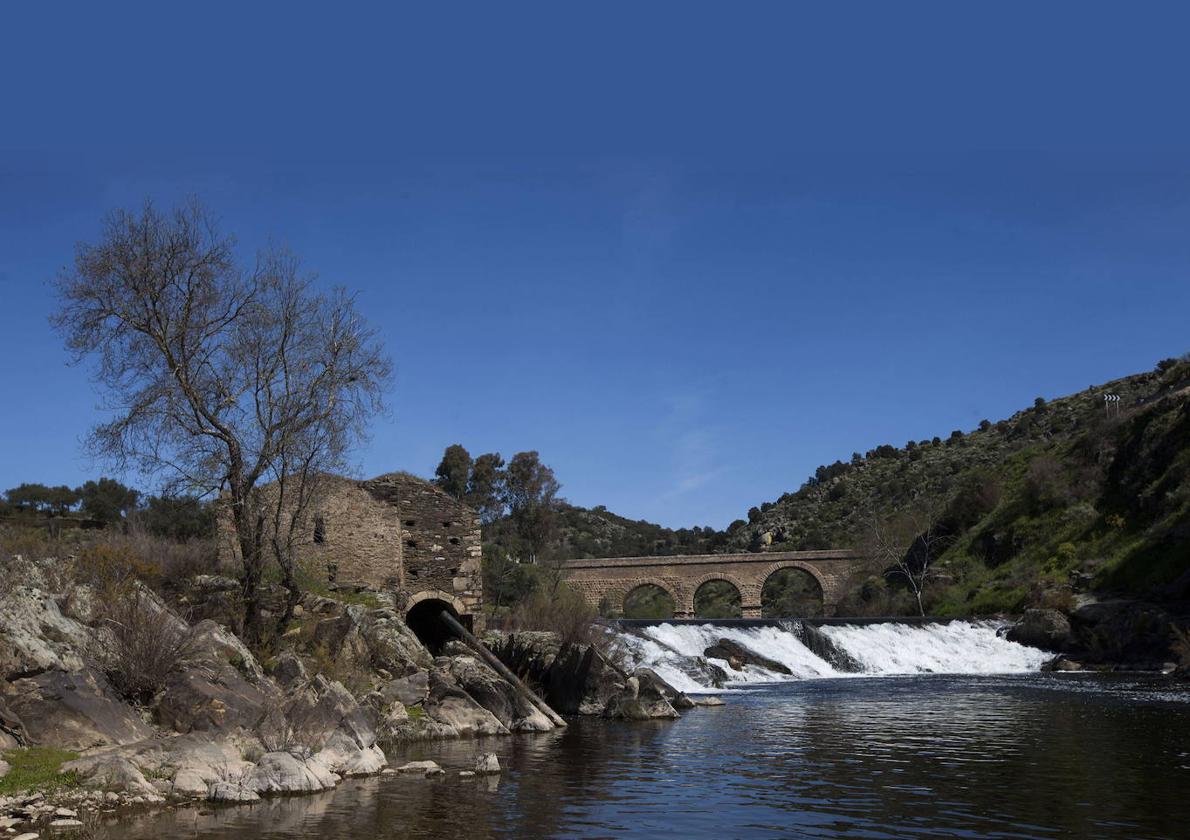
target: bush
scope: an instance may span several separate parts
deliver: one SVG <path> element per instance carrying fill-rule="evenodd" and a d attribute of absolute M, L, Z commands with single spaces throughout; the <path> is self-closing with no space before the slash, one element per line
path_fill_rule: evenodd
<path fill-rule="evenodd" d="M 132 585 L 126 588 L 123 593 L 110 595 L 103 607 L 102 616 L 108 642 L 95 653 L 114 688 L 126 699 L 136 704 L 147 705 L 164 686 L 166 679 L 171 672 L 196 652 L 195 638 L 191 629 L 183 620 L 172 614 L 149 594 Z"/>
<path fill-rule="evenodd" d="M 597 612 L 582 595 L 571 589 L 564 583 L 560 583 L 552 594 L 544 588 L 534 592 L 512 612 L 509 630 L 535 630 L 556 632 L 564 643 L 591 643 L 601 635 L 596 632 Z"/>

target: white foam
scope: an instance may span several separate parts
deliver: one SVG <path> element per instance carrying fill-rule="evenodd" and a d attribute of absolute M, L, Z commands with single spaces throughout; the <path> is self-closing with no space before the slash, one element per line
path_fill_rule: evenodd
<path fill-rule="evenodd" d="M 726 671 L 729 685 L 807 679 L 927 673 L 965 674 L 1016 673 L 1036 671 L 1048 657 L 1044 652 L 1007 641 L 997 634 L 998 626 L 992 622 L 957 621 L 944 624 L 911 625 L 891 623 L 821 627 L 828 637 L 864 667 L 859 674 L 841 672 L 804 646 L 796 635 L 778 627 L 737 628 L 723 625 L 681 625 L 663 624 L 620 635 L 620 641 L 633 665 L 652 668 L 679 690 L 692 693 L 715 688 L 701 660 L 711 662 Z M 721 639 L 728 639 L 791 670 L 791 676 L 750 665 L 737 672 L 721 660 L 703 660 L 703 651 Z"/>

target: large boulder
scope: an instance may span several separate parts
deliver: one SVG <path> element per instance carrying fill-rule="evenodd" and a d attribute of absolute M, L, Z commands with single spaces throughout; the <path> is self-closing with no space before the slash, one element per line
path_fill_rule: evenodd
<path fill-rule="evenodd" d="M 73 672 L 51 670 L 3 684 L 6 705 L 21 722 L 28 744 L 78 751 L 104 746 L 131 743 L 150 736 L 154 730 L 139 717 L 135 711 L 115 694 L 103 674 L 93 668 L 82 668 Z"/>
<path fill-rule="evenodd" d="M 338 781 L 337 777 L 316 759 L 308 759 L 290 752 L 278 751 L 265 754 L 244 779 L 241 787 L 259 794 L 290 793 L 309 793 L 332 789 Z"/>
<path fill-rule="evenodd" d="M 275 750 L 293 749 L 299 746 L 313 751 L 315 757 L 332 772 L 342 775 L 368 775 L 379 771 L 387 764 L 383 753 L 377 746 L 377 733 L 372 717 L 341 684 L 319 675 L 302 686 L 292 686 L 278 718 L 273 716 L 262 725 L 262 737 L 266 745 Z"/>
<path fill-rule="evenodd" d="M 384 669 L 395 677 L 404 677 L 428 670 L 432 664 L 432 657 L 417 637 L 396 612 L 386 609 L 374 609 L 364 614 L 361 626 L 361 632 L 373 666 Z"/>
<path fill-rule="evenodd" d="M 1053 652 L 1063 652 L 1070 648 L 1072 641 L 1072 630 L 1070 621 L 1062 612 L 1052 609 L 1028 609 L 1018 621 L 1009 628 L 1005 634 L 1005 638 L 1012 642 Z"/>
<path fill-rule="evenodd" d="M 596 646 L 561 642 L 557 634 L 546 632 L 525 631 L 512 633 L 488 633 L 484 641 L 500 660 L 515 673 L 540 688 L 541 695 L 549 706 L 561 714 L 604 715 L 610 700 L 624 690 L 627 675 L 613 664 Z"/>
<path fill-rule="evenodd" d="M 1117 600 L 1088 604 L 1073 612 L 1070 620 L 1073 636 L 1072 652 L 1080 661 L 1147 670 L 1161 670 L 1166 662 L 1176 659 L 1171 649 L 1176 624 L 1166 611 L 1152 604 L 1138 601 Z"/>
<path fill-rule="evenodd" d="M 552 722 L 530 701 L 517 689 L 488 666 L 473 656 L 456 655 L 439 660 L 460 687 L 481 706 L 489 711 L 505 727 L 511 731 L 548 731 L 554 728 Z"/>
<path fill-rule="evenodd" d="M 482 706 L 457 684 L 449 672 L 436 668 L 430 674 L 428 696 L 424 704 L 425 714 L 433 720 L 453 728 L 458 735 L 465 737 L 484 735 L 507 735 L 510 731 L 493 714 Z"/>
<path fill-rule="evenodd" d="M 269 709 L 277 702 L 278 688 L 266 681 L 257 685 L 250 682 L 232 664 L 206 661 L 188 664 L 167 676 L 165 689 L 158 698 L 156 708 L 158 719 L 162 725 L 180 733 L 198 732 L 223 733 L 241 729 L 253 730 L 261 723 Z"/>
<path fill-rule="evenodd" d="M 612 698 L 604 712 L 605 717 L 630 720 L 667 719 L 678 718 L 679 714 L 667 698 L 663 688 L 666 684 L 647 669 L 641 669 L 627 679 L 624 690 Z"/>
<path fill-rule="evenodd" d="M 74 772 L 79 783 L 86 787 L 101 789 L 105 791 L 118 791 L 146 797 L 154 801 L 160 801 L 161 795 L 146 778 L 140 768 L 128 756 L 115 752 L 108 752 L 85 757 L 63 764 L 61 768 L 62 772 Z"/>
<path fill-rule="evenodd" d="M 786 666 L 755 652 L 731 639 L 721 638 L 714 645 L 707 647 L 702 654 L 708 658 L 726 660 L 731 668 L 735 670 L 740 670 L 749 665 L 755 666 L 779 674 L 789 675 L 793 672 Z"/>

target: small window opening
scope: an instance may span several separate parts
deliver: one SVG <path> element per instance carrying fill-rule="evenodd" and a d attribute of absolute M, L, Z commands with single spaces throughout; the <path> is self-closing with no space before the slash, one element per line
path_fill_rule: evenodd
<path fill-rule="evenodd" d="M 416 520 L 409 519 L 404 521 L 404 525 L 407 527 L 414 527 L 416 524 Z"/>
<path fill-rule="evenodd" d="M 409 548 L 417 548 L 418 544 L 416 540 L 410 539 L 405 541 L 405 545 Z"/>
<path fill-rule="evenodd" d="M 415 579 L 419 577 L 419 569 L 408 569 L 408 577 Z"/>
<path fill-rule="evenodd" d="M 450 537 L 449 542 L 453 545 L 459 545 L 460 543 L 460 538 L 456 537 Z"/>
<path fill-rule="evenodd" d="M 313 542 L 316 544 L 324 544 L 326 536 L 325 531 L 325 522 L 323 517 L 317 516 L 314 520 Z"/>
<path fill-rule="evenodd" d="M 444 528 L 448 529 L 454 526 L 454 522 L 449 520 L 445 521 L 444 520 L 442 524 Z"/>

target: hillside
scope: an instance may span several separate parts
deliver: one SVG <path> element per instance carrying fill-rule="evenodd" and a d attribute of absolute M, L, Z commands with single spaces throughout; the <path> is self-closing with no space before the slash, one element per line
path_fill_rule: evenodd
<path fill-rule="evenodd" d="M 734 522 L 727 533 L 726 550 L 789 550 L 864 545 L 871 537 L 873 523 L 927 510 L 948 542 L 936 565 L 938 573 L 926 596 L 930 610 L 942 614 L 980 614 L 1039 606 L 1068 606 L 1079 593 L 1089 591 L 1172 600 L 1187 598 L 1190 564 L 1190 359 L 1163 361 L 1154 371 L 1122 378 L 1049 403 L 1042 400 L 998 423 L 983 422 L 975 431 L 877 449 L 821 468 L 799 490 L 750 511 L 749 522 Z M 856 611 L 880 611 L 889 596 L 875 574 L 863 585 L 857 580 Z M 1105 408 L 1103 394 L 1119 394 L 1118 408 Z"/>

